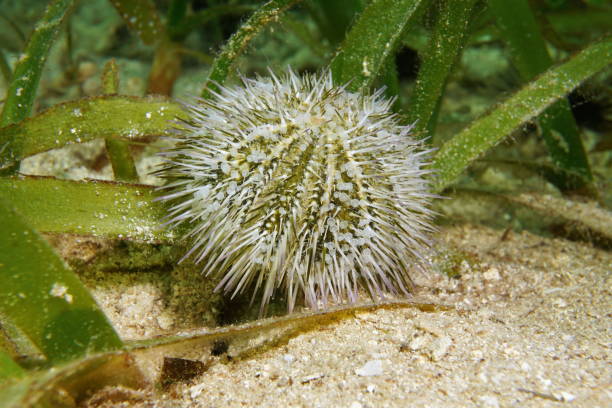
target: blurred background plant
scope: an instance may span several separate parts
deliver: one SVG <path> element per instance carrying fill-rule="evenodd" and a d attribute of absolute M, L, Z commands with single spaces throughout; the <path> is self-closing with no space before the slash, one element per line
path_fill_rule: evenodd
<path fill-rule="evenodd" d="M 453 198 L 437 204 L 440 223 L 472 221 L 503 229 L 527 229 L 545 235 L 560 235 L 609 248 L 612 240 L 604 223 L 565 209 L 586 205 L 611 206 L 612 122 L 612 5 L 603 0 L 273 0 L 269 2 L 240 0 L 74 0 L 28 1 L 0 0 L 0 205 L 0 279 L 0 402 L 4 407 L 56 403 L 72 406 L 91 390 L 112 382 L 136 386 L 144 381 L 125 350 L 135 346 L 117 334 L 117 325 L 96 303 L 99 273 L 118 269 L 151 273 L 152 279 L 173 288 L 166 302 L 185 314 L 185 298 L 205 297 L 182 327 L 208 326 L 235 320 L 219 297 L 211 295 L 212 284 L 191 283 L 198 290 L 187 292 L 168 283 L 174 276 L 198 273 L 174 264 L 179 251 L 172 233 L 157 228 L 164 209 L 151 201 L 152 187 L 161 181 L 148 173 L 159 163 L 155 154 L 165 142 L 159 139 L 183 113 L 175 100 L 192 100 L 196 96 L 206 97 L 219 84 L 234 82 L 238 73 L 247 76 L 292 68 L 301 73 L 331 67 L 335 82 L 362 93 L 385 85 L 388 96 L 397 98 L 394 108 L 406 123 L 416 122 L 415 135 L 439 149 L 434 158 L 436 192 Z M 87 257 L 82 246 L 65 243 L 83 242 L 108 251 Z M 86 374 L 96 378 L 92 384 L 76 380 Z M 119 367 L 124 376 L 109 375 Z"/>

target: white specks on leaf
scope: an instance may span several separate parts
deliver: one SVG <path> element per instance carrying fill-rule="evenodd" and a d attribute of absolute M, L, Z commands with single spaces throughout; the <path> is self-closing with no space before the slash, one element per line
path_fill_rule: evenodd
<path fill-rule="evenodd" d="M 367 58 L 364 58 L 362 62 L 362 71 L 363 75 L 367 77 L 371 76 L 371 73 L 369 67 L 369 62 Z"/>
<path fill-rule="evenodd" d="M 71 304 L 73 301 L 73 297 L 72 295 L 68 293 L 68 289 L 65 285 L 55 282 L 49 292 L 50 295 L 54 297 L 63 298 L 67 303 Z"/>

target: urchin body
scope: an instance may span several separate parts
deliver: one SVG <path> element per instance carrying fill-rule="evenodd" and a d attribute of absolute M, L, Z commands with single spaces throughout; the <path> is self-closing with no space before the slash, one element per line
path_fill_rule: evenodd
<path fill-rule="evenodd" d="M 221 277 L 218 289 L 235 294 L 248 290 L 262 294 L 262 308 L 277 290 L 284 292 L 291 311 L 299 298 L 313 308 L 327 305 L 328 300 L 355 302 L 360 287 L 364 288 L 377 300 L 387 293 L 406 293 L 411 285 L 410 272 L 423 267 L 428 246 L 431 213 L 428 207 L 430 198 L 426 167 L 429 152 L 409 135 L 410 127 L 400 125 L 396 116 L 390 110 L 391 101 L 383 98 L 380 91 L 370 95 L 353 94 L 333 85 L 330 73 L 300 77 L 290 72 L 284 76 L 261 79 L 244 79 L 241 87 L 224 88 L 210 100 L 202 100 L 186 106 L 191 119 L 182 125 L 174 148 L 163 153 L 166 161 L 162 174 L 170 180 L 161 199 L 170 202 L 168 223 L 172 225 L 188 222 L 191 248 L 187 254 L 203 267 L 205 273 Z"/>

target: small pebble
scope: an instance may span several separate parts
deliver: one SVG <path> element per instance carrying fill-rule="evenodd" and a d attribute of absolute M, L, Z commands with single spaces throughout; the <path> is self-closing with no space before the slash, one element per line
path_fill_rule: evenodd
<path fill-rule="evenodd" d="M 383 374 L 382 361 L 380 360 L 370 360 L 363 366 L 355 371 L 357 375 L 362 376 L 377 376 Z"/>
<path fill-rule="evenodd" d="M 189 388 L 189 391 L 191 399 L 195 399 L 196 398 L 200 395 L 207 384 L 206 383 L 203 383 L 192 386 L 193 387 Z"/>
<path fill-rule="evenodd" d="M 565 402 L 569 402 L 573 401 L 576 397 L 574 395 L 564 391 L 560 391 L 562 392 L 556 393 L 553 395 L 560 401 Z"/>
<path fill-rule="evenodd" d="M 496 396 L 482 396 L 478 399 L 481 401 L 483 407 L 490 408 L 499 408 L 499 402 Z"/>
<path fill-rule="evenodd" d="M 484 279 L 488 281 L 495 281 L 500 280 L 501 277 L 497 268 L 493 267 L 491 267 L 485 272 L 483 274 Z"/>
<path fill-rule="evenodd" d="M 172 328 L 174 324 L 174 320 L 170 314 L 163 312 L 161 314 L 157 316 L 157 322 L 159 327 L 163 330 L 167 330 Z"/>
<path fill-rule="evenodd" d="M 311 375 L 306 377 L 302 379 L 301 383 L 304 384 L 309 383 L 313 381 L 318 380 L 324 377 L 326 375 L 322 374 L 314 374 L 316 375 Z"/>
<path fill-rule="evenodd" d="M 451 337 L 445 336 L 437 340 L 434 346 L 432 352 L 431 356 L 434 361 L 438 361 L 447 354 L 448 350 L 452 344 Z"/>
<path fill-rule="evenodd" d="M 414 338 L 408 345 L 411 350 L 415 351 L 420 349 L 424 346 L 428 339 L 424 336 L 421 336 Z"/>

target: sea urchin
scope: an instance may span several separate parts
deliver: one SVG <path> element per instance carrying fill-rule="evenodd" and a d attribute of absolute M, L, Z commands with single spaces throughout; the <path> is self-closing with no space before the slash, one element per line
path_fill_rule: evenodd
<path fill-rule="evenodd" d="M 278 288 L 285 293 L 290 312 L 299 298 L 312 307 L 325 307 L 329 299 L 354 302 L 361 286 L 376 300 L 386 293 L 406 293 L 411 286 L 410 272 L 422 268 L 429 245 L 427 235 L 431 231 L 427 171 L 429 151 L 410 136 L 410 126 L 401 126 L 389 107 L 393 101 L 383 98 L 381 90 L 369 95 L 352 93 L 333 85 L 330 71 L 301 77 L 290 71 L 279 77 L 242 79 L 242 86 L 223 88 L 211 98 L 186 105 L 189 118 L 177 131 L 174 147 L 162 153 L 166 161 L 160 173 L 169 180 L 160 199 L 169 202 L 168 224 L 175 226 L 184 222 L 189 224 L 187 236 L 192 245 L 185 257 L 193 256 L 206 273 L 222 278 L 217 288 L 236 294 L 252 288 L 253 294 L 262 293 L 262 310 Z"/>

